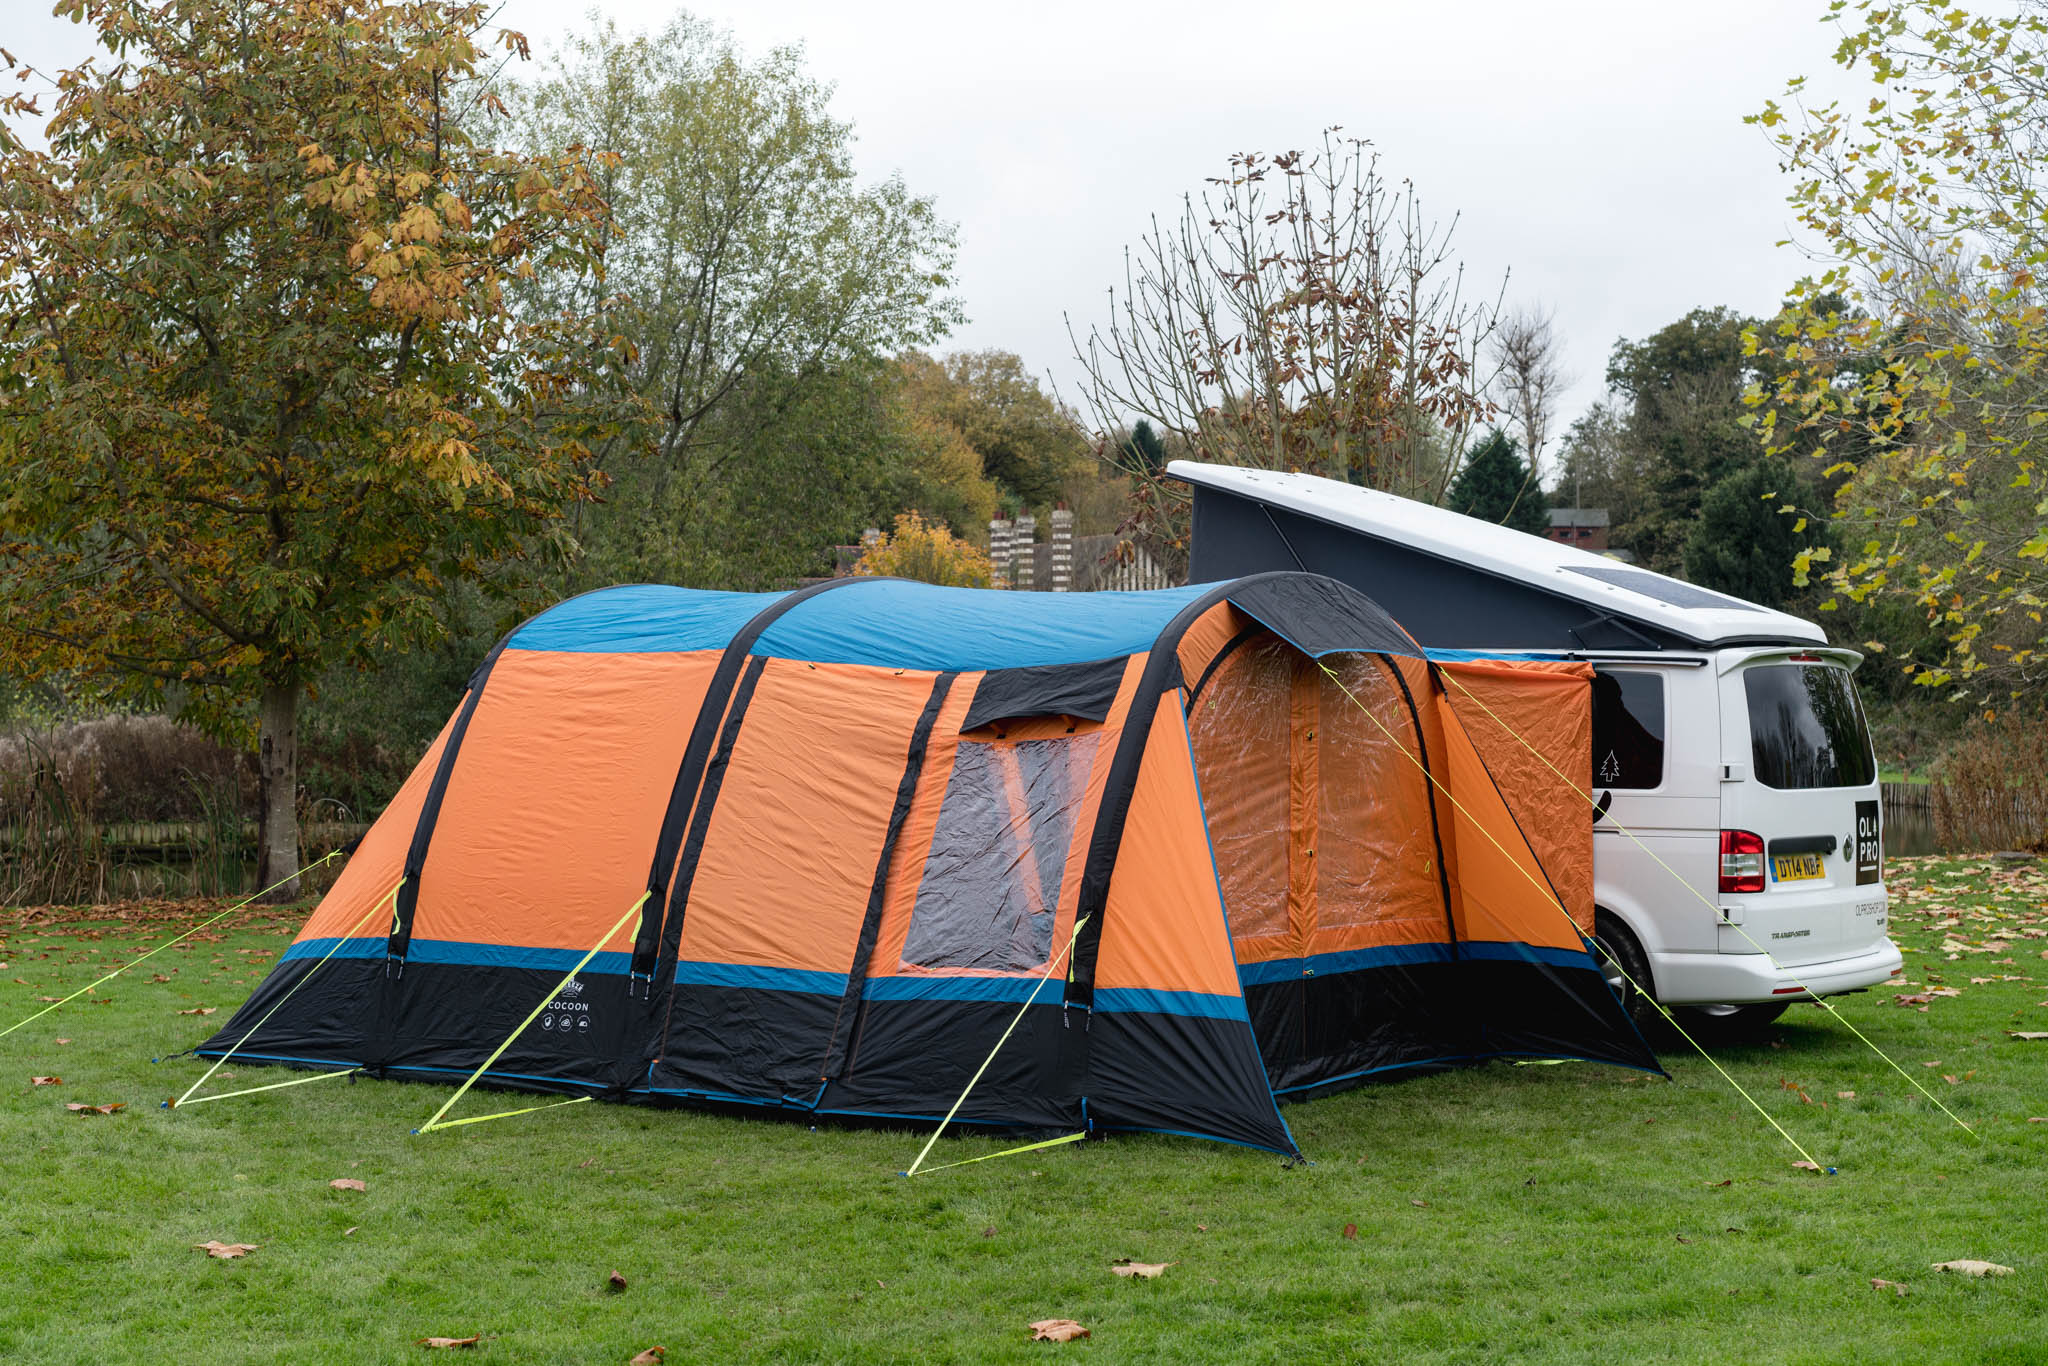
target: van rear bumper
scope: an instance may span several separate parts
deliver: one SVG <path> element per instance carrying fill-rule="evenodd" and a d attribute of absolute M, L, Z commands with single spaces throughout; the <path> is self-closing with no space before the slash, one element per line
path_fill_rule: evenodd
<path fill-rule="evenodd" d="M 1875 986 L 1886 981 L 1902 967 L 1902 953 L 1887 937 L 1878 947 L 1856 956 L 1785 967 L 1775 967 L 1767 953 L 1650 953 L 1657 997 L 1667 1004 L 1736 1004 L 1807 999 Z"/>

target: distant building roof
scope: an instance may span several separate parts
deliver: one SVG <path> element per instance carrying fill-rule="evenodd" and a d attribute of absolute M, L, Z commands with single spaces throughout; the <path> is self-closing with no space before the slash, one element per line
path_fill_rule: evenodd
<path fill-rule="evenodd" d="M 1602 508 L 1559 508 L 1549 511 L 1549 525 L 1553 527 L 1605 527 L 1609 525 L 1608 509 Z"/>

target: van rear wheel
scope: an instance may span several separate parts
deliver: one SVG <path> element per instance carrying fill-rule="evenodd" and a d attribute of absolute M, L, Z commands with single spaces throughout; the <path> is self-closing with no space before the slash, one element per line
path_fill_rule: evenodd
<path fill-rule="evenodd" d="M 1786 1011 L 1788 1002 L 1771 1002 L 1750 1004 L 1677 1007 L 1672 1011 L 1680 1026 L 1702 1043 L 1737 1043 L 1755 1040 Z"/>
<path fill-rule="evenodd" d="M 1654 984 L 1647 957 L 1635 937 L 1618 918 L 1602 911 L 1597 912 L 1593 942 L 1597 962 L 1603 976 L 1627 1015 L 1639 1030 L 1647 1030 L 1660 1014 L 1650 994 L 1654 992 Z"/>

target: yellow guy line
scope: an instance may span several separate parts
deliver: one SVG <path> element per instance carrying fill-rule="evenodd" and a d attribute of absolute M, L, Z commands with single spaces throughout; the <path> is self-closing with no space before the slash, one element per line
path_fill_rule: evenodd
<path fill-rule="evenodd" d="M 1749 944 L 1763 954 L 1779 972 L 1783 973 L 1827 1011 L 1958 1125 L 1976 1137 L 1975 1131 L 1951 1111 L 1942 1101 L 1882 1050 L 1824 997 L 1817 995 L 1740 925 L 1726 919 L 1719 907 L 1711 901 L 1689 880 L 1681 876 L 1627 827 L 1614 820 L 1610 813 L 1607 820 L 1713 913 L 1718 923 L 1733 929 Z M 1592 801 L 1571 778 L 1511 727 L 1448 670 L 1439 670 L 1504 730 L 1511 735 L 1557 775 L 1573 793 Z"/>
<path fill-rule="evenodd" d="M 1432 784 L 1524 875 L 1545 903 L 1552 905 L 1583 940 L 1583 934 L 1551 889 L 1538 880 L 1450 791 L 1370 710 L 1366 708 L 1329 666 L 1318 661 L 1319 666 L 1345 695 Z M 1820 1167 L 1803 1146 L 1688 1033 L 1679 1025 L 1666 1008 L 1615 964 L 1626 980 L 1661 1012 L 1666 1020 L 1806 1161 Z"/>
<path fill-rule="evenodd" d="M 1080 915 L 1074 925 L 1067 942 L 1049 964 L 988 1056 L 978 1068 L 907 1171 L 899 1174 L 907 1178 L 918 1174 L 922 1163 L 1002 1047 L 1009 1039 L 1042 988 L 1068 954 L 1089 917 Z M 1071 1141 L 1086 1135 L 1079 1134 L 1045 1143 L 1030 1145 L 987 1156 L 997 1157 Z M 946 1166 L 961 1165 L 965 1163 L 955 1163 Z"/>
<path fill-rule="evenodd" d="M 260 1031 L 264 1024 L 323 966 L 330 960 L 343 944 L 352 939 L 371 918 L 380 912 L 387 900 L 395 898 L 407 880 L 402 877 L 384 897 L 380 897 L 346 934 L 337 939 L 325 954 L 251 1027 L 242 1034 L 186 1092 L 175 1100 L 166 1102 L 164 1108 L 175 1109 L 185 1104 L 200 1087 L 250 1038 Z"/>
<path fill-rule="evenodd" d="M 461 1085 L 424 1125 L 411 1131 L 414 1135 L 531 1112 L 589 1099 L 585 1096 L 559 1102 L 446 1123 L 442 1123 L 443 1118 L 484 1073 L 502 1056 L 511 1045 L 547 1008 L 555 998 L 624 927 L 628 919 L 636 919 L 652 893 L 644 891 L 620 918 L 555 986 L 484 1062 Z M 632 938 L 638 939 L 638 922 Z"/>
<path fill-rule="evenodd" d="M 1083 1131 L 954 1162 L 923 1168 L 924 1174 L 1014 1155 L 1063 1145 L 1085 1139 L 1088 1134 Z"/>
<path fill-rule="evenodd" d="M 4 1037 L 102 985 L 158 953 L 188 939 L 215 923 L 233 914 L 287 883 L 340 855 L 341 851 L 337 849 L 294 873 L 193 927 L 182 934 L 150 950 L 79 990 L 0 1032 L 0 1037 Z"/>

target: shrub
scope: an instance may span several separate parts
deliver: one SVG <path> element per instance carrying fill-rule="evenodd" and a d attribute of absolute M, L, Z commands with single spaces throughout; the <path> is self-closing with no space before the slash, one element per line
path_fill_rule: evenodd
<path fill-rule="evenodd" d="M 1950 849 L 2048 849 L 2048 719 L 2040 715 L 2008 714 L 1979 720 L 1946 749 L 1934 767 L 1932 798 L 1937 837 Z"/>
<path fill-rule="evenodd" d="M 943 522 L 927 523 L 918 511 L 909 511 L 896 516 L 893 533 L 871 540 L 853 571 L 858 575 L 894 576 L 935 584 L 987 588 L 993 576 L 989 555 L 954 535 Z"/>

